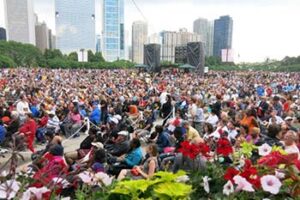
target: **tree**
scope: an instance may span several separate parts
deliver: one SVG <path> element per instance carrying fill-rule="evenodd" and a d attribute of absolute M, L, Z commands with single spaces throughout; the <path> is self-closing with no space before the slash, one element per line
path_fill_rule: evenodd
<path fill-rule="evenodd" d="M 205 60 L 205 65 L 208 66 L 217 66 L 221 65 L 221 59 L 219 57 L 211 56 L 210 57 L 206 57 Z"/>
<path fill-rule="evenodd" d="M 94 56 L 94 60 L 88 60 L 91 62 L 105 62 L 105 59 L 103 57 L 101 52 L 96 52 Z"/>
<path fill-rule="evenodd" d="M 94 53 L 90 50 L 88 50 L 88 62 L 94 62 L 95 58 L 95 57 Z"/>
<path fill-rule="evenodd" d="M 78 61 L 78 56 L 77 52 L 71 52 L 68 56 L 68 60 L 74 61 Z"/>
<path fill-rule="evenodd" d="M 63 55 L 61 51 L 57 49 L 46 49 L 44 55 L 44 56 L 46 60 L 50 59 L 63 58 Z"/>
<path fill-rule="evenodd" d="M 16 65 L 14 61 L 10 58 L 8 56 L 0 55 L 0 68 L 6 68 L 15 67 Z"/>

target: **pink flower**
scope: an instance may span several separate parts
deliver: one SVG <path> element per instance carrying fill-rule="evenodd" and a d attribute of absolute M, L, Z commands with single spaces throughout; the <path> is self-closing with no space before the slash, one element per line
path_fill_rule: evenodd
<path fill-rule="evenodd" d="M 27 189 L 26 192 L 23 193 L 22 200 L 27 200 L 34 199 L 41 200 L 43 198 L 43 194 L 50 191 L 48 188 L 44 187 L 39 188 L 33 187 L 31 187 Z"/>
<path fill-rule="evenodd" d="M 83 182 L 88 184 L 92 183 L 92 178 L 93 178 L 91 174 L 90 173 L 85 171 L 85 172 L 80 173 L 78 176 Z"/>
<path fill-rule="evenodd" d="M 234 192 L 234 187 L 231 181 L 229 181 L 224 185 L 223 190 L 223 194 L 227 195 L 228 196 L 232 193 Z"/>
<path fill-rule="evenodd" d="M 275 176 L 271 175 L 266 175 L 262 177 L 261 178 L 261 184 L 264 191 L 269 192 L 272 194 L 278 194 L 280 189 L 282 185 L 282 184 L 279 179 Z"/>
<path fill-rule="evenodd" d="M 272 147 L 265 143 L 266 144 L 261 145 L 258 149 L 258 152 L 260 156 L 265 156 L 271 153 L 272 149 Z"/>
<path fill-rule="evenodd" d="M 254 192 L 254 190 L 251 183 L 250 183 L 243 177 L 239 175 L 236 175 L 233 179 L 235 183 L 236 185 L 237 183 L 237 189 L 235 190 L 239 191 L 241 190 L 250 192 Z"/>

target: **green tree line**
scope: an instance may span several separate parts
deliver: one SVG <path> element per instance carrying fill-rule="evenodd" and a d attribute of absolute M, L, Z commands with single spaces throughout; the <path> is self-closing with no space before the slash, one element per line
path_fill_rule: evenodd
<path fill-rule="evenodd" d="M 129 68 L 134 66 L 134 63 L 124 60 L 120 60 L 112 62 L 106 62 L 100 52 L 94 54 L 90 49 L 88 52 L 88 62 L 78 62 L 78 56 L 77 52 L 72 52 L 68 55 L 63 55 L 61 51 L 57 49 L 52 50 L 48 49 L 43 53 L 36 47 L 32 45 L 28 44 L 24 44 L 12 41 L 7 42 L 5 41 L 0 41 L 0 67 L 4 68 L 13 67 L 36 67 L 59 68 L 65 68 L 63 69 L 72 68 L 90 68 L 94 69 L 115 68 Z"/>

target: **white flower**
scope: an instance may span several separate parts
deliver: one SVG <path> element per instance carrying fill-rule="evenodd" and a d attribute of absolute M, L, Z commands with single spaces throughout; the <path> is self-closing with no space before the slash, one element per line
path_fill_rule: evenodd
<path fill-rule="evenodd" d="M 85 171 L 81 173 L 77 176 L 83 181 L 83 182 L 88 184 L 91 183 L 92 183 L 92 176 L 89 172 Z"/>
<path fill-rule="evenodd" d="M 0 185 L 0 199 L 13 199 L 16 195 L 20 188 L 20 183 L 15 180 L 9 180 L 5 182 Z"/>
<path fill-rule="evenodd" d="M 229 181 L 224 185 L 223 190 L 223 194 L 227 195 L 228 196 L 232 193 L 234 192 L 234 187 L 231 181 Z"/>
<path fill-rule="evenodd" d="M 184 176 L 179 176 L 176 180 L 176 182 L 179 182 L 184 183 L 189 181 L 190 180 L 188 176 L 186 175 L 182 175 Z"/>
<path fill-rule="evenodd" d="M 209 181 L 212 179 L 207 176 L 206 176 L 204 177 L 203 178 L 204 189 L 208 194 L 210 190 L 209 185 Z"/>
<path fill-rule="evenodd" d="M 258 148 L 258 152 L 260 156 L 265 156 L 271 153 L 272 149 L 272 147 L 265 143 L 266 144 L 264 144 L 259 147 Z"/>
<path fill-rule="evenodd" d="M 251 183 L 248 182 L 245 178 L 240 176 L 241 175 L 236 175 L 233 179 L 235 183 L 236 185 L 237 183 L 237 191 L 243 190 L 246 191 L 250 192 L 254 192 L 254 190 Z"/>
<path fill-rule="evenodd" d="M 52 179 L 52 182 L 55 184 L 60 184 L 64 187 L 62 188 L 67 188 L 70 184 L 66 179 L 58 178 L 56 177 Z"/>
<path fill-rule="evenodd" d="M 284 179 L 285 178 L 285 174 L 277 170 L 275 172 L 275 176 L 279 179 Z"/>
<path fill-rule="evenodd" d="M 33 187 L 31 187 L 27 189 L 26 192 L 23 193 L 22 200 L 26 200 L 35 199 L 40 200 L 42 199 L 42 195 L 45 193 L 50 191 L 49 189 L 45 187 L 39 188 Z"/>
<path fill-rule="evenodd" d="M 6 177 L 8 174 L 6 170 L 3 170 L 1 173 L 1 177 Z"/>
<path fill-rule="evenodd" d="M 272 194 L 278 194 L 280 189 L 282 185 L 282 184 L 279 179 L 275 176 L 271 175 L 266 175 L 262 177 L 260 178 L 262 179 L 260 179 L 262 187 L 264 191 L 269 192 Z"/>
<path fill-rule="evenodd" d="M 105 173 L 101 172 L 99 172 L 95 174 L 95 177 L 96 181 L 101 183 L 105 185 L 106 186 L 107 186 L 111 185 L 113 178 L 114 177 L 111 177 Z"/>

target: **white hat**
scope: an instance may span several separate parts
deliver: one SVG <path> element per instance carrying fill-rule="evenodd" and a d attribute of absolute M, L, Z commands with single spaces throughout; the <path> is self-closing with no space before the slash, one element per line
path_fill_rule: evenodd
<path fill-rule="evenodd" d="M 119 121 L 123 119 L 122 118 L 120 115 L 116 115 L 112 117 L 115 118 Z"/>
<path fill-rule="evenodd" d="M 91 144 L 99 149 L 103 149 L 104 147 L 102 143 L 100 142 L 92 142 Z"/>
<path fill-rule="evenodd" d="M 118 132 L 118 135 L 128 136 L 129 133 L 126 131 L 122 131 Z"/>
<path fill-rule="evenodd" d="M 111 120 L 110 121 L 116 124 L 120 123 L 119 122 L 119 120 L 117 118 L 113 117 L 109 119 Z"/>
<path fill-rule="evenodd" d="M 293 118 L 289 116 L 288 115 L 285 119 L 285 121 L 293 120 Z"/>

